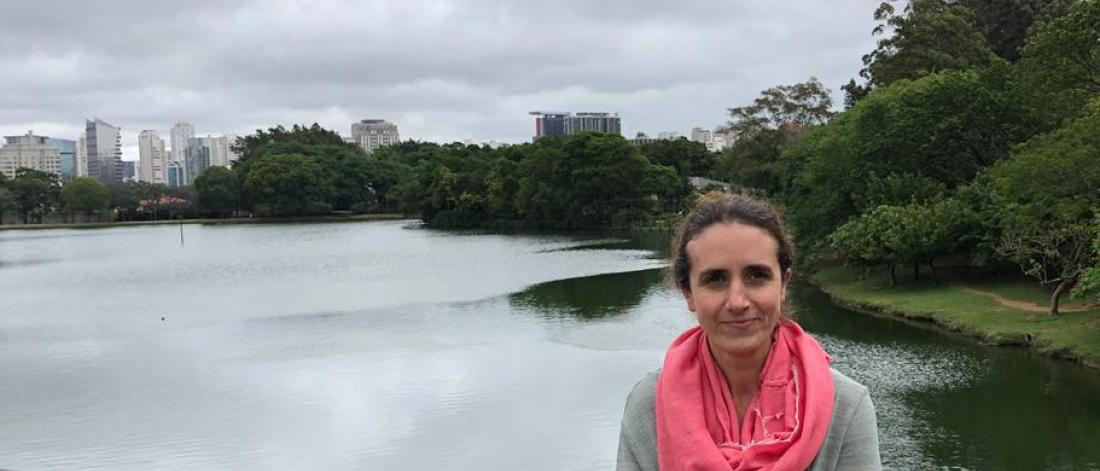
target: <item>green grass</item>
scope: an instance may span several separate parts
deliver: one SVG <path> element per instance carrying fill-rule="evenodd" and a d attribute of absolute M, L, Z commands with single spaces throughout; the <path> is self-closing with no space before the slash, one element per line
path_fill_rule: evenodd
<path fill-rule="evenodd" d="M 899 287 L 889 287 L 885 273 L 874 273 L 862 282 L 858 278 L 859 270 L 832 266 L 813 275 L 813 281 L 840 303 L 856 309 L 887 313 L 907 318 L 931 321 L 945 328 L 978 338 L 984 342 L 1001 345 L 1018 344 L 1049 355 L 1069 358 L 1100 369 L 1100 307 L 1083 312 L 1063 313 L 1053 318 L 1044 313 L 1033 313 L 1005 307 L 988 297 L 959 290 L 948 282 L 929 279 L 913 280 L 899 273 Z M 1044 288 L 1028 285 L 1023 281 L 996 282 L 992 281 L 969 280 L 963 282 L 972 287 L 995 292 L 1006 298 L 1045 305 L 1049 298 Z"/>

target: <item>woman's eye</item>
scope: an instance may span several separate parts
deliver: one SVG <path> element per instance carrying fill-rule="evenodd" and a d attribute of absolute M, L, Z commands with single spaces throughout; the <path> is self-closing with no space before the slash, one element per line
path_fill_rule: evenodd
<path fill-rule="evenodd" d="M 723 284 L 726 280 L 726 276 L 723 274 L 711 274 L 703 277 L 703 283 L 710 285 Z"/>
<path fill-rule="evenodd" d="M 754 282 L 764 282 L 770 280 L 770 274 L 764 271 L 760 270 L 755 270 L 749 273 L 749 279 Z"/>

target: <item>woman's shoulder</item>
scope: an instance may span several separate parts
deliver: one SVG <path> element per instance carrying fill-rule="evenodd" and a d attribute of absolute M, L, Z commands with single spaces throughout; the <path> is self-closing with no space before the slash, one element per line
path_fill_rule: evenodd
<path fill-rule="evenodd" d="M 656 388 L 661 370 L 657 370 L 649 373 L 634 385 L 627 398 L 624 416 L 624 422 L 647 422 L 650 420 L 638 420 L 641 419 L 655 419 Z"/>
<path fill-rule="evenodd" d="M 834 369 L 831 369 L 836 397 L 836 412 L 834 416 L 844 417 L 846 411 L 851 411 L 855 410 L 869 393 L 867 387 Z"/>

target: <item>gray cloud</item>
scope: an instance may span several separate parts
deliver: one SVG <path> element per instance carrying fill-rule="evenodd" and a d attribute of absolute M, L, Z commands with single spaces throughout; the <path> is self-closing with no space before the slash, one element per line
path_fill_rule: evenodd
<path fill-rule="evenodd" d="M 75 139 L 85 118 L 98 117 L 124 128 L 124 143 L 132 154 L 140 129 L 167 131 L 175 121 L 192 121 L 200 134 L 245 133 L 271 125 L 316 122 L 346 134 L 352 120 L 378 116 L 398 123 L 404 137 L 428 140 L 528 140 L 534 128 L 529 110 L 618 111 L 623 117 L 624 134 L 670 130 L 685 133 L 693 126 L 713 127 L 725 121 L 725 108 L 749 102 L 765 87 L 817 77 L 835 91 L 859 70 L 859 56 L 871 49 L 871 16 L 877 0 L 703 1 L 607 0 L 513 1 L 499 0 L 313 1 L 271 0 L 260 2 L 117 0 L 109 2 L 15 1 L 0 12 L 0 128 L 6 136 L 31 130 Z"/>

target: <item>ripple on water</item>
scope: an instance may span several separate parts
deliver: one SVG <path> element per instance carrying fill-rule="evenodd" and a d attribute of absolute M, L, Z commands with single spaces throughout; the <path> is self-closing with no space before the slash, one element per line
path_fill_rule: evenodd
<path fill-rule="evenodd" d="M 869 388 L 875 404 L 880 436 L 880 450 L 884 460 L 884 465 L 894 469 L 947 469 L 932 464 L 920 446 L 931 437 L 941 440 L 950 433 L 922 419 L 920 410 L 914 409 L 905 397 L 912 392 L 943 390 L 968 387 L 984 375 L 986 361 L 962 351 L 948 347 L 913 346 L 895 343 L 879 344 L 855 342 L 827 335 L 814 334 L 833 357 L 834 368 Z"/>

